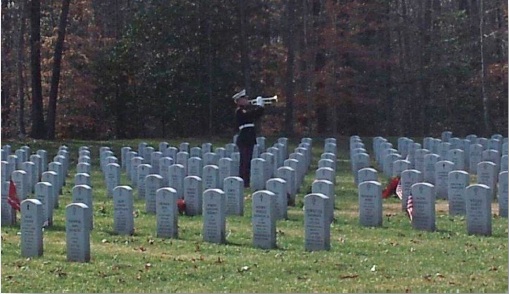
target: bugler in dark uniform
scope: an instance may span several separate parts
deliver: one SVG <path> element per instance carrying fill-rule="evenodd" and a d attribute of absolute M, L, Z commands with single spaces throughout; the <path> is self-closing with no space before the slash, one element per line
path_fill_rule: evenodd
<path fill-rule="evenodd" d="M 240 154 L 240 165 L 239 172 L 240 176 L 244 181 L 244 186 L 249 188 L 250 180 L 250 171 L 253 148 L 256 143 L 256 136 L 255 121 L 264 114 L 264 103 L 262 97 L 257 97 L 256 101 L 256 105 L 251 105 L 244 89 L 236 94 L 232 97 L 238 106 L 235 113 L 236 123 L 239 132 L 236 141 Z"/>

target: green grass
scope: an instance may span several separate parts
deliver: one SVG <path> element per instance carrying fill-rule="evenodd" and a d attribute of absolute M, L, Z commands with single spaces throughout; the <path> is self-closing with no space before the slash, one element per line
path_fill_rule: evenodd
<path fill-rule="evenodd" d="M 28 143 L 34 153 L 38 148 L 45 148 L 52 159 L 61 143 L 69 145 L 72 158 L 71 169 L 60 199 L 60 208 L 55 210 L 54 226 L 44 231 L 44 255 L 39 258 L 21 258 L 19 226 L 2 227 L 1 275 L 1 292 L 337 292 L 508 292 L 508 279 L 507 219 L 498 218 L 498 204 L 494 205 L 493 235 L 489 237 L 467 235 L 465 217 L 448 217 L 446 203 L 441 200 L 437 201 L 436 232 L 413 231 L 406 215 L 399 210 L 399 202 L 394 199 L 384 200 L 384 222 L 382 228 L 364 228 L 358 225 L 358 201 L 348 158 L 348 138 L 340 138 L 336 193 L 337 197 L 335 214 L 336 220 L 331 229 L 331 251 L 306 252 L 304 248 L 302 198 L 310 189 L 319 155 L 322 151 L 323 139 L 313 142 L 313 161 L 295 207 L 289 207 L 289 219 L 277 222 L 277 250 L 264 250 L 253 248 L 251 232 L 251 205 L 250 192 L 246 190 L 245 216 L 227 216 L 227 245 L 220 245 L 201 242 L 202 217 L 180 216 L 179 221 L 179 240 L 155 238 L 156 216 L 144 213 L 144 202 L 135 198 L 135 208 L 138 212 L 135 221 L 136 233 L 132 236 L 112 235 L 113 217 L 112 199 L 107 197 L 102 175 L 98 169 L 98 151 L 100 146 L 110 146 L 119 158 L 121 146 L 130 146 L 136 149 L 139 140 L 102 142 L 74 141 L 56 143 L 41 141 Z M 64 208 L 70 201 L 78 150 L 81 145 L 91 146 L 93 161 L 94 229 L 91 233 L 91 263 L 66 262 Z M 206 141 L 187 138 L 192 147 Z M 159 140 L 144 140 L 157 149 Z M 214 139 L 215 146 L 225 145 L 226 140 Z M 20 146 L 20 142 L 4 142 L 11 144 L 14 150 Z M 365 138 L 365 145 L 371 148 L 371 139 Z M 122 184 L 129 184 L 123 173 Z M 175 145 L 187 139 L 169 142 Z M 297 142 L 292 142 L 291 151 Z M 270 147 L 273 139 L 267 142 Z"/>

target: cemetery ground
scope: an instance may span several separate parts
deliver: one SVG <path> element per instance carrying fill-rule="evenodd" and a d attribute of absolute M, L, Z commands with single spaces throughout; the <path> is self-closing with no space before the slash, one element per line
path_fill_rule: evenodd
<path fill-rule="evenodd" d="M 277 249 L 265 250 L 252 247 L 251 192 L 246 188 L 244 216 L 226 216 L 227 244 L 223 245 L 202 242 L 202 216 L 179 216 L 179 239 L 165 239 L 156 237 L 156 215 L 145 213 L 144 200 L 137 198 L 135 188 L 135 232 L 133 236 L 113 235 L 113 200 L 107 196 L 104 178 L 99 168 L 99 146 L 109 146 L 118 155 L 122 146 L 136 147 L 141 140 L 124 141 L 2 142 L 16 148 L 26 144 L 35 149 L 46 149 L 51 159 L 62 143 L 69 147 L 71 158 L 70 171 L 60 199 L 60 207 L 54 211 L 54 225 L 44 230 L 44 253 L 41 258 L 21 258 L 19 216 L 17 226 L 2 227 L 1 240 L 1 292 L 221 292 L 504 292 L 508 292 L 508 219 L 498 217 L 498 203 L 492 203 L 493 223 L 493 235 L 488 237 L 467 234 L 465 217 L 448 217 L 446 200 L 436 200 L 436 232 L 414 231 L 397 198 L 385 199 L 383 203 L 383 226 L 379 228 L 366 228 L 359 225 L 357 191 L 350 168 L 347 137 L 340 137 L 337 172 L 335 220 L 331 228 L 331 251 L 308 252 L 304 251 L 304 229 L 303 196 L 310 192 L 314 171 L 323 148 L 323 140 L 313 139 L 313 158 L 310 170 L 296 199 L 296 205 L 288 209 L 288 220 L 277 221 Z M 65 207 L 70 202 L 79 146 L 89 146 L 92 153 L 92 180 L 94 204 L 94 228 L 91 232 L 91 261 L 87 263 L 66 262 Z M 206 141 L 194 138 L 168 141 L 173 147 L 186 140 L 193 147 Z M 227 143 L 225 139 L 216 139 L 211 142 L 217 147 Z M 142 140 L 153 146 L 164 140 Z M 379 179 L 384 187 L 388 180 L 379 173 Z M 296 147 L 298 140 L 290 140 L 290 150 Z M 129 184 L 123 171 L 121 185 Z M 367 146 L 371 146 L 371 138 L 363 138 Z M 268 143 L 272 143 L 276 138 L 268 138 Z"/>

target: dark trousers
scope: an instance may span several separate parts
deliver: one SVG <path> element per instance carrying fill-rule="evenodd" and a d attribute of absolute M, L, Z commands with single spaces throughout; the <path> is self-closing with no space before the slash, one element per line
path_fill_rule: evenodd
<path fill-rule="evenodd" d="M 253 147 L 255 146 L 250 145 L 252 146 L 246 145 L 248 146 L 240 145 L 242 146 L 238 146 L 240 155 L 239 173 L 241 178 L 244 180 L 244 187 L 249 187 L 250 181 L 250 172 L 251 162 L 253 151 Z"/>

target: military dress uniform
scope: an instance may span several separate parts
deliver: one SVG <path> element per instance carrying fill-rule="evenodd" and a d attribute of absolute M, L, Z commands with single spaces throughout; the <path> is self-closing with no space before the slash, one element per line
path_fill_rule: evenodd
<path fill-rule="evenodd" d="M 253 148 L 256 143 L 256 136 L 255 121 L 263 115 L 264 107 L 259 105 L 249 105 L 245 106 L 240 106 L 237 108 L 235 113 L 236 123 L 239 132 L 235 143 L 238 147 L 240 155 L 240 163 L 239 172 L 240 176 L 244 181 L 244 186 L 249 188 L 250 180 L 250 175 L 251 161 L 253 152 Z M 244 95 L 240 97 L 245 96 L 245 90 Z"/>

